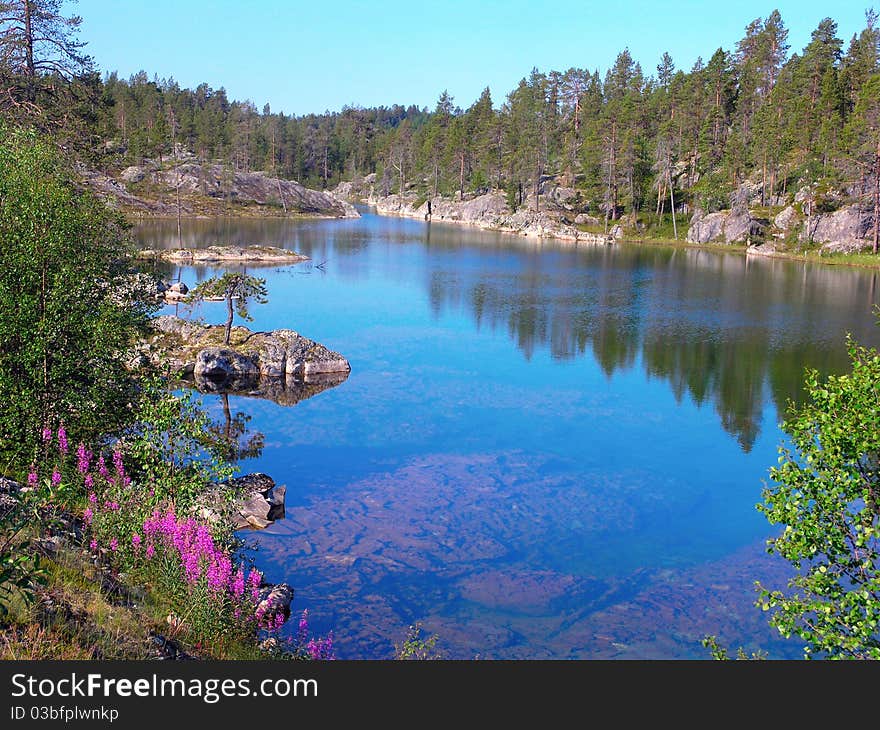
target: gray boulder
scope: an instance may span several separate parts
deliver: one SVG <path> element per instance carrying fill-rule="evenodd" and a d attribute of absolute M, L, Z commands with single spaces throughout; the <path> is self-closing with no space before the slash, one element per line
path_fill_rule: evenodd
<path fill-rule="evenodd" d="M 139 166 L 129 166 L 119 174 L 119 179 L 126 183 L 137 183 L 144 179 L 146 175 L 146 170 Z"/>
<path fill-rule="evenodd" d="M 276 485 L 271 476 L 261 473 L 254 473 L 231 479 L 221 484 L 214 484 L 202 495 L 195 510 L 200 517 L 210 522 L 216 522 L 226 513 L 231 520 L 234 530 L 251 529 L 264 529 L 275 521 L 284 517 L 285 507 L 286 485 Z M 224 497 L 230 490 L 234 494 L 231 508 Z"/>
<path fill-rule="evenodd" d="M 260 368 L 257 360 L 252 356 L 245 355 L 230 348 L 222 347 L 210 347 L 202 350 L 197 354 L 193 371 L 195 376 L 220 381 L 227 380 L 232 378 L 255 377 L 260 374 Z"/>
<path fill-rule="evenodd" d="M 752 242 L 754 239 L 763 237 L 765 225 L 760 220 L 753 217 L 747 209 L 743 208 L 739 208 L 732 211 L 727 217 L 724 224 L 724 238 L 727 243 L 742 242 Z"/>
<path fill-rule="evenodd" d="M 815 215 L 806 219 L 799 240 L 823 243 L 822 250 L 832 252 L 853 252 L 869 247 L 872 243 L 871 233 L 873 229 L 873 211 L 856 205 L 851 205 L 831 213 Z"/>
<path fill-rule="evenodd" d="M 702 211 L 697 211 L 693 217 L 686 236 L 687 241 L 693 243 L 705 243 L 716 240 L 722 237 L 728 214 L 723 212 L 717 212 L 703 215 Z"/>
<path fill-rule="evenodd" d="M 776 228 L 782 231 L 787 231 L 797 223 L 798 219 L 798 215 L 793 206 L 788 206 L 774 217 L 773 223 Z"/>
<path fill-rule="evenodd" d="M 271 625 L 275 624 L 279 615 L 282 622 L 287 620 L 291 613 L 290 606 L 294 596 L 294 590 L 286 583 L 271 585 L 265 585 L 259 590 L 256 612 L 261 617 L 262 623 Z"/>

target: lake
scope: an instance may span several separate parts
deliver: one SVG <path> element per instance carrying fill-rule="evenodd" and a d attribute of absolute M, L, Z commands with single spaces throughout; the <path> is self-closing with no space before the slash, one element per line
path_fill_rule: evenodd
<path fill-rule="evenodd" d="M 311 627 L 320 634 L 333 630 L 338 658 L 390 658 L 411 624 L 420 623 L 448 659 L 628 659 L 709 658 L 700 639 L 714 633 L 722 644 L 790 659 L 801 655 L 799 642 L 782 640 L 755 603 L 755 581 L 778 588 L 789 576 L 787 564 L 766 553 L 766 540 L 775 531 L 755 509 L 784 435 L 780 428 L 788 401 L 800 398 L 804 367 L 839 373 L 847 369 L 846 333 L 865 344 L 880 344 L 872 308 L 880 298 L 878 272 L 838 266 L 819 266 L 694 249 L 624 244 L 600 246 L 528 239 L 459 226 L 376 216 L 366 212 L 360 220 L 185 220 L 183 245 L 270 244 L 300 251 L 312 259 L 296 266 L 247 268 L 267 280 L 269 303 L 252 307 L 254 329 L 292 328 L 345 355 L 353 367 L 347 380 L 291 407 L 255 398 L 229 397 L 229 413 L 263 440 L 261 455 L 241 461 L 242 472 L 265 471 L 287 487 L 287 516 L 262 532 L 248 533 L 258 564 L 272 581 L 288 581 L 295 589 L 294 614 L 308 608 Z M 140 223 L 135 237 L 145 247 L 177 246 L 175 220 Z M 192 286 L 217 269 L 167 266 L 166 273 Z M 225 319 L 223 303 L 209 303 L 186 314 L 219 323 Z M 202 396 L 213 418 L 225 417 L 220 397 Z"/>

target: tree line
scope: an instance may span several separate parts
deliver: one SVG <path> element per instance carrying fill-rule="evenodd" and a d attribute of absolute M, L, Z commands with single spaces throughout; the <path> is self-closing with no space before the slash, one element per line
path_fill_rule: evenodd
<path fill-rule="evenodd" d="M 62 16 L 59 0 L 0 1 L 0 111 L 64 131 L 71 144 L 110 169 L 170 155 L 177 144 L 205 161 L 219 160 L 241 171 L 261 170 L 320 189 L 375 173 L 380 194 L 412 190 L 421 196 L 478 194 L 492 188 L 506 190 L 513 208 L 528 202 L 541 206 L 542 184 L 550 174 L 579 193 L 585 209 L 616 220 L 625 215 L 727 208 L 744 179 L 758 185 L 761 204 L 775 205 L 794 190 L 808 187 L 816 209 L 832 204 L 834 196 L 875 199 L 880 179 L 880 25 L 873 9 L 865 12 L 865 27 L 845 43 L 833 18 L 823 18 L 800 53 L 791 53 L 786 26 L 778 10 L 750 22 L 732 51 L 719 48 L 687 70 L 678 69 L 670 53 L 663 53 L 653 73 L 647 73 L 625 48 L 604 74 L 585 68 L 531 72 L 497 105 L 488 88 L 465 110 L 444 90 L 433 110 L 416 106 L 344 107 L 341 111 L 293 116 L 228 98 L 224 88 L 182 88 L 172 79 L 151 79 L 143 71 L 125 80 L 113 72 L 101 78 L 77 37 L 80 19 Z"/>

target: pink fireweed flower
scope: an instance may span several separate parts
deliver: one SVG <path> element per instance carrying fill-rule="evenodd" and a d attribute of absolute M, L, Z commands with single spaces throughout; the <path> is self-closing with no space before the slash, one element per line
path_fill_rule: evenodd
<path fill-rule="evenodd" d="M 243 596 L 245 588 L 245 577 L 243 568 L 240 566 L 236 572 L 230 584 L 230 589 L 233 595 L 236 599 L 240 599 Z"/>
<path fill-rule="evenodd" d="M 92 473 L 87 473 L 84 477 L 84 486 L 89 490 L 93 489 L 94 485 L 94 479 Z"/>
<path fill-rule="evenodd" d="M 60 473 L 57 468 L 53 470 L 51 477 L 51 483 L 53 488 L 58 486 L 60 483 L 62 478 Z"/>
<path fill-rule="evenodd" d="M 77 470 L 82 474 L 86 474 L 89 470 L 92 456 L 91 452 L 87 450 L 84 444 L 80 443 L 77 448 Z"/>
<path fill-rule="evenodd" d="M 300 645 L 306 644 L 306 642 L 308 631 L 308 609 L 304 609 L 302 613 L 298 626 L 297 638 Z"/>
<path fill-rule="evenodd" d="M 259 594 L 259 590 L 262 580 L 262 574 L 253 568 L 248 575 L 248 583 L 250 587 L 250 592 L 253 600 L 257 600 Z"/>
<path fill-rule="evenodd" d="M 97 540 L 93 539 L 90 542 L 89 546 L 92 551 L 93 551 L 97 550 L 98 546 Z"/>
<path fill-rule="evenodd" d="M 138 533 L 134 533 L 131 539 L 133 547 L 137 550 L 141 546 L 142 539 Z"/>
<path fill-rule="evenodd" d="M 97 461 L 98 472 L 102 478 L 107 479 L 109 475 L 109 471 L 106 465 L 103 455 L 100 455 Z"/>
<path fill-rule="evenodd" d="M 93 512 L 91 508 L 86 508 L 83 513 L 83 519 L 86 525 L 91 524 L 93 517 Z"/>
<path fill-rule="evenodd" d="M 281 628 L 285 621 L 283 614 L 279 612 L 275 614 L 274 625 L 274 629 L 278 630 Z"/>
<path fill-rule="evenodd" d="M 333 636 L 332 631 L 323 639 L 313 639 L 308 642 L 306 649 L 311 659 L 316 660 L 335 660 L 333 649 Z"/>
<path fill-rule="evenodd" d="M 59 445 L 59 450 L 62 455 L 66 455 L 68 451 L 68 441 L 66 431 L 63 425 L 60 425 L 57 433 Z"/>
<path fill-rule="evenodd" d="M 53 430 L 48 427 L 44 427 L 42 430 L 42 437 L 45 443 L 50 442 L 53 436 Z"/>
<path fill-rule="evenodd" d="M 155 552 L 155 547 L 151 544 L 149 544 L 146 549 L 145 553 L 146 559 L 150 559 L 154 556 Z"/>
<path fill-rule="evenodd" d="M 111 550 L 112 551 L 116 551 L 118 547 L 118 541 L 115 537 L 110 540 L 109 546 Z"/>
<path fill-rule="evenodd" d="M 90 503 L 95 504 L 97 503 L 97 497 L 95 493 L 91 491 L 88 495 L 88 499 Z"/>
<path fill-rule="evenodd" d="M 125 473 L 122 454 L 120 450 L 115 449 L 112 454 L 112 458 L 113 462 L 117 475 L 121 478 L 125 478 Z"/>
<path fill-rule="evenodd" d="M 32 467 L 31 471 L 28 473 L 27 480 L 28 487 L 32 489 L 36 488 L 38 484 L 38 476 L 34 468 Z"/>

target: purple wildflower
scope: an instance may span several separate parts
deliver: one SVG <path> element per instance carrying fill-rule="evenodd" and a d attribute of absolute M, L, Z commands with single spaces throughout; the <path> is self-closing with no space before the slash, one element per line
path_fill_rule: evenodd
<path fill-rule="evenodd" d="M 98 542 L 94 539 L 92 539 L 89 545 L 89 546 L 92 551 L 96 551 L 98 547 Z"/>
<path fill-rule="evenodd" d="M 240 566 L 236 572 L 230 586 L 231 592 L 236 599 L 239 599 L 243 596 L 245 588 L 245 577 L 243 568 Z"/>
<path fill-rule="evenodd" d="M 92 456 L 91 452 L 87 450 L 84 444 L 80 443 L 77 448 L 77 469 L 80 474 L 86 474 L 89 470 Z"/>
<path fill-rule="evenodd" d="M 116 551 L 118 547 L 118 541 L 115 537 L 110 540 L 109 546 L 112 551 Z"/>
<path fill-rule="evenodd" d="M 90 525 L 92 521 L 93 517 L 93 512 L 91 508 L 86 508 L 83 513 L 83 519 L 86 525 Z"/>
<path fill-rule="evenodd" d="M 68 451 L 68 441 L 66 431 L 63 425 L 58 427 L 57 437 L 58 435 L 59 450 L 62 455 L 66 455 Z"/>
<path fill-rule="evenodd" d="M 53 431 L 47 426 L 42 429 L 42 437 L 45 443 L 50 442 L 53 436 Z"/>
<path fill-rule="evenodd" d="M 252 599 L 256 601 L 259 595 L 259 590 L 262 580 L 262 574 L 253 568 L 248 575 L 248 582 L 250 589 Z"/>
<path fill-rule="evenodd" d="M 155 547 L 151 544 L 149 544 L 146 549 L 145 553 L 146 559 L 150 559 L 154 556 L 155 552 Z"/>
<path fill-rule="evenodd" d="M 308 632 L 308 609 L 303 610 L 298 626 L 297 640 L 300 645 L 304 645 L 306 643 Z"/>
<path fill-rule="evenodd" d="M 325 638 L 321 639 L 312 639 L 307 643 L 306 650 L 311 659 L 316 660 L 334 660 L 335 656 L 333 650 L 333 634 L 331 630 Z"/>
<path fill-rule="evenodd" d="M 133 546 L 136 551 L 140 547 L 142 540 L 141 536 L 138 533 L 134 533 L 131 538 Z"/>
<path fill-rule="evenodd" d="M 118 476 L 121 478 L 125 478 L 125 472 L 123 463 L 122 454 L 120 450 L 117 449 L 113 451 L 112 458 L 114 466 Z"/>
<path fill-rule="evenodd" d="M 32 489 L 36 488 L 38 484 L 38 476 L 35 470 L 35 467 L 32 467 L 28 474 L 27 481 L 28 487 Z"/>
<path fill-rule="evenodd" d="M 107 479 L 109 475 L 109 471 L 106 464 L 103 454 L 98 459 L 97 464 L 98 472 L 102 478 Z"/>
<path fill-rule="evenodd" d="M 57 468 L 53 470 L 51 477 L 51 484 L 53 488 L 57 488 L 60 483 L 62 478 L 60 473 Z"/>

